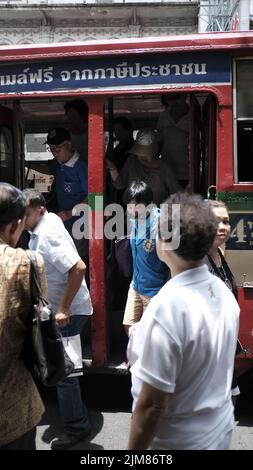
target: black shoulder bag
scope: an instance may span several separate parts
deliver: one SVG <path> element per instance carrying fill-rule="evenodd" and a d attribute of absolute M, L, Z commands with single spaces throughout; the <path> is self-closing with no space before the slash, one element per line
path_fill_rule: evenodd
<path fill-rule="evenodd" d="M 115 240 L 115 257 L 117 261 L 119 269 L 124 276 L 127 277 L 132 277 L 133 273 L 133 261 L 130 242 L 130 236 L 123 236 Z"/>
<path fill-rule="evenodd" d="M 37 379 L 46 386 L 54 386 L 59 382 L 66 378 L 74 369 L 74 365 L 64 349 L 62 338 L 58 328 L 50 305 L 45 298 L 42 297 L 36 257 L 34 252 L 27 250 L 27 254 L 31 262 L 31 281 L 32 299 L 33 305 L 31 315 L 29 314 L 28 329 L 22 356 L 26 366 L 32 374 L 35 379 Z"/>

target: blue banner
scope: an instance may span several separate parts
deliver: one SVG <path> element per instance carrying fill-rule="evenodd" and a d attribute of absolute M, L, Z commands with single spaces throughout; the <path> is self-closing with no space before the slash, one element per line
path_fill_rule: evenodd
<path fill-rule="evenodd" d="M 0 65 L 0 94 L 13 93 L 22 93 L 60 91 L 77 89 L 82 90 L 111 89 L 160 85 L 215 84 L 226 84 L 231 83 L 231 60 L 228 54 L 212 52 L 208 53 L 190 53 L 141 55 L 135 56 L 128 56 L 93 59 L 85 59 L 67 60 L 56 62 L 50 61 L 46 62 L 16 63 L 15 65 L 5 64 Z"/>

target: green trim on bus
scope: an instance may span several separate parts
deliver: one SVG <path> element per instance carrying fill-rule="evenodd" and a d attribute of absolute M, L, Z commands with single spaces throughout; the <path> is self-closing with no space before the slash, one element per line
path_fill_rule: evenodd
<path fill-rule="evenodd" d="M 103 204 L 104 202 L 104 196 L 102 192 L 95 192 L 93 193 L 89 193 L 88 198 L 88 203 L 93 212 L 100 212 L 104 210 Z"/>
<path fill-rule="evenodd" d="M 221 200 L 225 202 L 228 207 L 229 211 L 253 211 L 253 192 L 220 192 L 217 195 L 217 200 Z"/>

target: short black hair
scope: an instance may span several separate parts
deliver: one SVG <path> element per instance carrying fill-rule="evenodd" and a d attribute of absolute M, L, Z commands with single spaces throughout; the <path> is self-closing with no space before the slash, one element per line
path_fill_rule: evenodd
<path fill-rule="evenodd" d="M 35 189 L 28 188 L 22 191 L 25 199 L 25 203 L 26 207 L 37 208 L 42 207 L 40 206 L 46 207 L 46 202 L 44 197 L 42 193 L 39 191 Z"/>
<path fill-rule="evenodd" d="M 123 116 L 119 117 L 118 117 L 113 120 L 113 126 L 117 124 L 121 125 L 124 129 L 132 131 L 132 125 L 130 121 L 127 117 Z"/>
<path fill-rule="evenodd" d="M 141 204 L 148 205 L 152 203 L 153 199 L 153 192 L 151 188 L 143 181 L 133 181 L 132 183 L 127 189 L 124 194 L 124 201 L 127 205 L 130 201 L 134 200 L 137 204 Z"/>
<path fill-rule="evenodd" d="M 64 106 L 65 112 L 66 115 L 71 108 L 75 109 L 83 119 L 87 121 L 88 119 L 88 106 L 85 101 L 84 101 L 80 99 L 75 99 L 73 100 L 67 101 Z"/>
<path fill-rule="evenodd" d="M 22 220 L 25 214 L 25 199 L 21 191 L 17 188 L 7 183 L 0 183 L 0 230 L 3 230 L 5 226 L 9 224 L 13 221 L 21 219 Z"/>
<path fill-rule="evenodd" d="M 180 205 L 180 242 L 178 247 L 174 251 L 177 255 L 186 260 L 199 261 L 203 259 L 208 253 L 211 247 L 217 232 L 218 222 L 210 204 L 202 199 L 201 196 L 184 193 L 175 193 L 167 200 L 162 204 L 161 209 L 159 227 L 159 234 L 160 238 L 168 242 L 172 241 L 172 236 L 170 240 L 163 238 L 163 233 L 169 233 L 173 230 L 172 213 L 172 207 L 175 203 Z"/>

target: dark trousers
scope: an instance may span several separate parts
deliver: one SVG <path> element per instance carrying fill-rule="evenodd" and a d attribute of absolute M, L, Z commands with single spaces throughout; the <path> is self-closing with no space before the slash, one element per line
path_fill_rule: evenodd
<path fill-rule="evenodd" d="M 23 435 L 19 438 L 5 445 L 0 447 L 0 451 L 5 450 L 11 450 L 9 451 L 16 450 L 36 450 L 36 444 L 35 440 L 36 436 L 36 427 L 30 431 Z"/>

